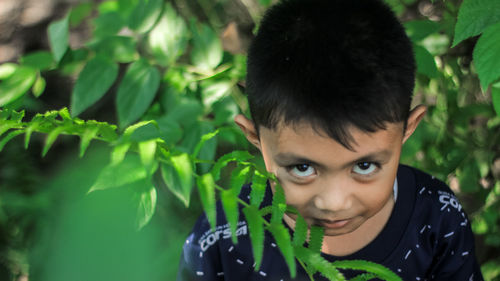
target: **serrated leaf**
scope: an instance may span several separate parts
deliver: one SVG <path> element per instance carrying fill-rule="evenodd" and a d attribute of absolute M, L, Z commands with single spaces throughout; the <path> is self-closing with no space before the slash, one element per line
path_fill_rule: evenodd
<path fill-rule="evenodd" d="M 28 91 L 35 81 L 37 77 L 37 72 L 33 68 L 22 66 L 16 69 L 8 78 L 0 82 L 0 106 L 3 106 L 13 102 L 24 95 Z"/>
<path fill-rule="evenodd" d="M 263 219 L 260 215 L 258 209 L 252 206 L 247 207 L 243 208 L 243 212 L 246 218 L 248 225 L 252 247 L 255 264 L 255 270 L 257 271 L 260 267 L 262 259 L 264 246 L 264 228 L 263 223 L 264 223 Z"/>
<path fill-rule="evenodd" d="M 0 140 L 0 152 L 2 151 L 6 144 L 16 136 L 24 133 L 24 131 L 22 130 L 15 130 L 10 132 L 5 136 L 5 137 Z"/>
<path fill-rule="evenodd" d="M 389 281 L 401 281 L 402 279 L 392 271 L 382 265 L 367 261 L 361 260 L 338 260 L 332 263 L 332 265 L 338 268 L 345 269 L 360 270 L 375 274 L 376 274 L 378 278 Z"/>
<path fill-rule="evenodd" d="M 237 244 L 237 238 L 236 233 L 238 221 L 238 217 L 239 215 L 238 210 L 237 195 L 233 189 L 232 189 L 222 191 L 220 195 L 221 197 L 222 206 L 224 210 L 231 232 L 231 237 L 233 244 Z"/>
<path fill-rule="evenodd" d="M 242 187 L 247 182 L 251 175 L 251 167 L 249 166 L 239 166 L 233 170 L 231 174 L 230 181 L 230 187 L 233 191 L 234 189 L 235 194 L 239 194 Z"/>
<path fill-rule="evenodd" d="M 152 169 L 154 165 L 153 164 L 155 159 L 155 155 L 157 146 L 157 141 L 153 139 L 154 140 L 143 141 L 145 142 L 140 142 L 138 145 L 139 149 L 139 153 L 141 161 L 145 167 L 149 174 L 151 174 L 155 171 Z"/>
<path fill-rule="evenodd" d="M 489 84 L 497 80 L 500 76 L 500 22 L 497 23 L 486 29 L 477 42 L 473 52 L 473 60 L 476 67 L 479 78 L 485 92 Z"/>
<path fill-rule="evenodd" d="M 116 79 L 118 75 L 118 65 L 100 56 L 98 56 L 89 61 L 83 69 L 78 78 L 72 93 L 71 104 L 71 116 L 77 116 L 104 96 Z"/>
<path fill-rule="evenodd" d="M 428 50 L 423 47 L 418 45 L 414 45 L 415 59 L 416 57 L 417 67 L 417 72 L 421 74 L 425 75 L 430 78 L 435 78 L 437 75 L 437 68 L 436 63 L 432 54 L 430 54 Z"/>
<path fill-rule="evenodd" d="M 31 136 L 37 125 L 36 123 L 34 124 L 32 123 L 26 127 L 25 133 L 25 137 L 24 148 L 26 149 L 28 148 Z"/>
<path fill-rule="evenodd" d="M 267 178 L 263 175 L 257 171 L 256 171 L 254 175 L 251 187 L 250 200 L 250 204 L 258 208 L 262 202 L 264 198 L 267 184 Z"/>
<path fill-rule="evenodd" d="M 312 225 L 310 229 L 309 246 L 308 248 L 315 253 L 320 253 L 321 251 L 323 241 L 324 233 L 324 229 L 321 227 Z"/>
<path fill-rule="evenodd" d="M 219 65 L 222 60 L 223 52 L 221 43 L 216 33 L 208 26 L 204 24 L 199 28 L 193 24 L 191 29 L 193 34 L 193 49 L 191 53 L 191 59 L 194 65 L 200 69 L 204 71 L 210 71 L 214 69 Z"/>
<path fill-rule="evenodd" d="M 147 61 L 142 59 L 130 65 L 118 89 L 116 103 L 119 123 L 122 128 L 126 126 L 140 118 L 148 108 L 155 96 L 160 84 L 160 75 L 158 71 L 155 67 L 149 65 Z"/>
<path fill-rule="evenodd" d="M 349 281 L 366 281 L 371 280 L 376 278 L 378 277 L 374 274 L 366 273 L 364 274 L 360 274 L 356 276 L 353 278 L 349 279 Z"/>
<path fill-rule="evenodd" d="M 211 172 L 215 180 L 219 180 L 222 168 L 226 167 L 229 162 L 233 161 L 244 162 L 249 160 L 253 158 L 253 155 L 246 151 L 234 151 L 230 153 L 228 153 L 220 157 L 214 165 Z"/>
<path fill-rule="evenodd" d="M 154 215 L 157 201 L 157 193 L 155 188 L 149 181 L 144 183 L 150 184 L 148 188 L 138 194 L 139 200 L 136 224 L 138 230 L 142 229 L 146 225 L 147 225 L 153 216 Z"/>
<path fill-rule="evenodd" d="M 272 206 L 272 210 L 271 223 L 278 224 L 280 224 L 283 218 L 283 216 L 286 210 L 286 203 L 284 191 L 280 184 L 276 183 L 274 190 L 275 190 L 273 195 Z"/>
<path fill-rule="evenodd" d="M 92 140 L 96 137 L 99 131 L 99 128 L 97 127 L 89 127 L 88 129 L 87 127 L 81 136 L 80 148 L 80 152 L 79 156 L 80 158 L 84 156 L 85 152 L 89 145 L 91 141 Z"/>
<path fill-rule="evenodd" d="M 219 130 L 215 130 L 217 131 L 210 132 L 203 135 L 202 135 L 200 140 L 194 149 L 193 153 L 193 157 L 197 157 L 202 148 L 205 143 L 216 136 L 219 132 Z"/>
<path fill-rule="evenodd" d="M 69 46 L 69 17 L 65 16 L 63 19 L 53 22 L 49 25 L 48 30 L 48 36 L 51 49 L 54 58 L 57 63 L 59 63 L 63 57 L 67 50 Z"/>
<path fill-rule="evenodd" d="M 51 131 L 47 136 L 42 152 L 42 157 L 44 157 L 55 141 L 60 134 L 66 130 L 66 128 L 64 127 L 57 127 Z"/>
<path fill-rule="evenodd" d="M 100 173 L 96 181 L 92 186 L 89 191 L 89 193 L 93 191 L 99 190 L 103 190 L 111 188 L 116 188 L 128 184 L 142 180 L 148 178 L 148 175 L 142 164 L 142 163 L 138 157 L 131 155 L 125 159 L 117 164 L 110 164 L 104 168 Z"/>
<path fill-rule="evenodd" d="M 453 47 L 465 39 L 479 34 L 491 25 L 500 21 L 500 1 L 492 0 L 464 0 L 459 10 L 457 22 L 455 26 L 455 34 L 452 46 Z"/>
<path fill-rule="evenodd" d="M 148 44 L 153 54 L 159 63 L 164 66 L 170 66 L 179 56 L 183 54 L 186 49 L 188 38 L 187 36 L 188 32 L 187 27 L 182 17 L 178 16 L 169 2 L 165 6 L 163 15 L 152 31 L 148 34 Z"/>
<path fill-rule="evenodd" d="M 46 81 L 41 75 L 37 75 L 37 78 L 34 83 L 32 88 L 32 92 L 35 97 L 39 98 L 44 91 L 46 86 Z"/>
<path fill-rule="evenodd" d="M 312 251 L 306 248 L 298 246 L 294 248 L 296 254 L 299 259 L 307 263 L 306 271 L 308 271 L 312 276 L 313 272 L 319 271 L 322 275 L 330 280 L 335 280 L 342 281 L 346 279 L 332 264 L 327 261 L 318 253 Z"/>
<path fill-rule="evenodd" d="M 51 53 L 47 51 L 38 51 L 36 52 L 30 53 L 25 55 L 20 58 L 20 61 L 23 65 L 31 67 L 40 71 L 46 70 L 51 68 L 53 66 L 54 62 L 53 57 Z"/>
<path fill-rule="evenodd" d="M 290 274 L 293 279 L 296 275 L 296 266 L 293 247 L 291 242 L 290 235 L 286 227 L 280 222 L 276 223 L 272 223 L 268 228 L 273 236 L 280 250 L 289 269 Z"/>
<path fill-rule="evenodd" d="M 184 153 L 179 155 L 171 156 L 169 160 L 171 164 L 162 164 L 161 168 L 162 170 L 162 177 L 170 191 L 183 202 L 186 207 L 188 207 L 190 202 L 190 196 L 193 185 L 193 165 L 190 158 L 188 154 Z"/>
<path fill-rule="evenodd" d="M 294 230 L 293 241 L 292 242 L 294 246 L 303 246 L 307 239 L 308 227 L 307 223 L 303 217 L 299 214 L 296 219 L 295 222 L 295 226 Z"/>
<path fill-rule="evenodd" d="M 94 50 L 95 50 L 98 55 L 109 58 L 115 62 L 128 63 L 134 61 L 137 55 L 136 50 L 136 41 L 134 38 L 125 36 L 106 36 L 101 40 L 89 44 L 89 47 Z"/>
<path fill-rule="evenodd" d="M 150 30 L 154 25 L 158 19 L 162 11 L 163 0 L 139 0 L 138 4 L 136 5 L 129 18 L 128 24 L 131 29 L 139 33 L 144 33 Z"/>
<path fill-rule="evenodd" d="M 215 183 L 213 177 L 209 172 L 199 177 L 197 181 L 197 184 L 202 205 L 205 212 L 207 218 L 211 226 L 212 230 L 214 230 L 216 226 L 216 217 L 215 194 Z"/>

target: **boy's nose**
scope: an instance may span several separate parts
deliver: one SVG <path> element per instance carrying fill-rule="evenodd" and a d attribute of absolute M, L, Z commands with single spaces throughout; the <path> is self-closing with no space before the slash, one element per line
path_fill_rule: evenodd
<path fill-rule="evenodd" d="M 350 209 L 352 203 L 350 198 L 348 189 L 340 182 L 335 183 L 331 183 L 324 187 L 315 197 L 313 202 L 314 202 L 315 207 L 321 210 L 329 212 L 337 212 Z"/>

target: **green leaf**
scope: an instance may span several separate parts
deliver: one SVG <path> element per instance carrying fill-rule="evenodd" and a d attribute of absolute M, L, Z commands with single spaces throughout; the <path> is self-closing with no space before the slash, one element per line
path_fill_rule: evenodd
<path fill-rule="evenodd" d="M 204 210 L 207 218 L 213 230 L 214 230 L 216 226 L 216 222 L 215 189 L 215 183 L 213 177 L 210 173 L 206 173 L 198 178 L 197 183 L 198 188 L 200 197 L 202 204 Z"/>
<path fill-rule="evenodd" d="M 6 79 L 0 82 L 0 106 L 6 105 L 18 99 L 24 95 L 28 91 L 35 81 L 37 77 L 37 72 L 33 68 L 24 66 L 20 66 Z"/>
<path fill-rule="evenodd" d="M 500 1 L 492 0 L 464 0 L 459 10 L 457 22 L 455 28 L 455 33 L 452 48 L 465 39 L 479 34 L 491 25 L 500 21 Z"/>
<path fill-rule="evenodd" d="M 322 275 L 330 280 L 336 280 L 340 281 L 345 280 L 344 276 L 330 263 L 323 258 L 319 253 L 314 252 L 309 249 L 300 246 L 294 247 L 294 249 L 298 259 L 305 261 L 307 264 L 306 272 L 307 270 L 310 275 L 314 274 L 311 270 L 315 271 L 319 271 Z"/>
<path fill-rule="evenodd" d="M 183 54 L 186 49 L 188 38 L 187 36 L 188 32 L 187 27 L 182 17 L 178 16 L 169 2 L 165 6 L 163 15 L 152 31 L 148 34 L 148 41 L 149 47 L 158 62 L 159 63 L 164 66 L 168 66 L 174 62 L 179 56 Z"/>
<path fill-rule="evenodd" d="M 160 137 L 166 144 L 171 145 L 176 143 L 182 138 L 183 132 L 181 128 L 178 123 L 171 119 L 167 117 L 156 120 L 159 128 L 160 136 Z"/>
<path fill-rule="evenodd" d="M 421 74 L 425 75 L 430 78 L 435 78 L 437 75 L 437 70 L 436 63 L 432 54 L 430 54 L 428 50 L 418 45 L 414 45 L 414 49 L 417 66 L 417 72 Z"/>
<path fill-rule="evenodd" d="M 278 247 L 282 253 L 283 256 L 288 266 L 291 277 L 295 279 L 296 273 L 296 267 L 293 248 L 288 230 L 281 222 L 276 223 L 272 223 L 268 228 L 272 234 L 277 243 Z"/>
<path fill-rule="evenodd" d="M 245 162 L 251 159 L 253 159 L 253 155 L 252 155 L 247 151 L 235 151 L 228 153 L 220 157 L 214 165 L 212 169 L 212 174 L 214 178 L 215 181 L 219 180 L 220 176 L 221 170 L 228 165 L 228 163 L 232 161 Z"/>
<path fill-rule="evenodd" d="M 222 60 L 223 52 L 221 44 L 219 39 L 216 33 L 207 25 L 203 25 L 199 28 L 193 24 L 191 29 L 193 34 L 193 49 L 191 53 L 191 59 L 194 65 L 198 67 L 201 70 L 206 71 L 210 71 L 217 67 Z"/>
<path fill-rule="evenodd" d="M 125 25 L 124 20 L 118 12 L 109 12 L 107 13 L 100 14 L 100 15 L 92 21 L 95 27 L 94 34 L 95 37 L 104 37 L 117 34 Z"/>
<path fill-rule="evenodd" d="M 193 166 L 188 154 L 184 153 L 182 154 L 169 157 L 169 164 L 162 164 L 161 168 L 162 172 L 162 177 L 167 186 L 171 192 L 183 202 L 186 207 L 188 207 L 190 202 L 190 196 L 193 185 Z"/>
<path fill-rule="evenodd" d="M 251 167 L 249 166 L 239 166 L 233 170 L 231 174 L 230 181 L 230 188 L 235 191 L 235 194 L 239 194 L 242 187 L 248 180 L 251 175 Z"/>
<path fill-rule="evenodd" d="M 89 191 L 89 193 L 93 191 L 99 190 L 103 190 L 111 188 L 115 188 L 142 180 L 147 179 L 148 175 L 141 162 L 139 158 L 135 156 L 130 155 L 118 164 L 111 164 L 105 167 L 100 173 L 96 181 L 92 186 Z"/>
<path fill-rule="evenodd" d="M 364 274 L 360 274 L 355 277 L 350 279 L 350 281 L 366 281 L 371 280 L 376 278 L 378 277 L 374 274 L 368 273 Z"/>
<path fill-rule="evenodd" d="M 252 206 L 259 207 L 264 198 L 265 193 L 267 184 L 267 178 L 263 175 L 257 171 L 256 171 L 254 175 L 251 187 L 250 199 L 250 203 Z"/>
<path fill-rule="evenodd" d="M 213 104 L 229 94 L 233 84 L 231 81 L 217 81 L 219 82 L 211 83 L 208 85 L 203 87 L 202 92 L 202 98 L 205 108 L 212 108 Z"/>
<path fill-rule="evenodd" d="M 151 66 L 143 59 L 142 59 L 130 65 L 118 89 L 116 102 L 119 124 L 123 128 L 140 118 L 148 108 L 155 96 L 160 84 L 160 75 L 158 71 L 155 67 Z"/>
<path fill-rule="evenodd" d="M 89 44 L 89 48 L 93 49 L 98 54 L 111 59 L 116 62 L 124 63 L 128 63 L 134 61 L 137 55 L 136 50 L 136 42 L 134 38 L 125 36 L 108 36 L 103 39 Z"/>
<path fill-rule="evenodd" d="M 223 190 L 221 193 L 221 198 L 222 206 L 224 210 L 231 232 L 231 236 L 233 244 L 237 244 L 237 238 L 236 233 L 238 221 L 238 217 L 239 215 L 238 210 L 237 195 L 233 189 Z"/>
<path fill-rule="evenodd" d="M 402 279 L 397 275 L 389 269 L 379 264 L 367 261 L 361 260 L 339 260 L 332 263 L 332 265 L 338 268 L 345 269 L 363 270 L 364 271 L 375 274 L 381 279 L 391 281 L 401 281 Z"/>
<path fill-rule="evenodd" d="M 417 42 L 424 39 L 425 38 L 431 34 L 439 31 L 440 27 L 439 23 L 433 21 L 427 20 L 412 20 L 414 21 L 405 22 L 404 25 L 407 34 L 413 42 Z"/>
<path fill-rule="evenodd" d="M 320 253 L 321 251 L 323 241 L 324 233 L 324 229 L 321 227 L 312 225 L 310 229 L 309 249 L 316 253 Z"/>
<path fill-rule="evenodd" d="M 151 219 L 154 215 L 157 201 L 157 193 L 155 187 L 151 185 L 149 181 L 144 183 L 150 185 L 146 189 L 138 194 L 138 198 L 139 200 L 137 217 L 136 221 L 136 225 L 138 230 L 142 229 Z"/>
<path fill-rule="evenodd" d="M 77 116 L 104 96 L 116 79 L 118 75 L 118 65 L 102 57 L 98 56 L 88 62 L 80 74 L 73 89 L 71 101 L 71 116 Z"/>
<path fill-rule="evenodd" d="M 475 160 L 470 160 L 464 164 L 463 168 L 457 170 L 456 174 L 460 184 L 460 190 L 464 192 L 470 193 L 475 192 L 479 190 L 479 185 L 480 173 L 479 169 Z"/>
<path fill-rule="evenodd" d="M 197 157 L 202 148 L 205 143 L 215 137 L 216 137 L 219 132 L 219 130 L 215 130 L 217 131 L 210 132 L 203 135 L 202 135 L 200 140 L 194 149 L 193 153 L 193 157 Z"/>
<path fill-rule="evenodd" d="M 17 64 L 11 63 L 5 63 L 0 65 L 0 80 L 3 80 L 8 78 L 15 73 L 19 66 Z"/>
<path fill-rule="evenodd" d="M 5 136 L 5 137 L 0 140 L 0 152 L 2 151 L 6 144 L 16 136 L 24 133 L 24 131 L 22 130 L 15 130 L 10 132 Z"/>
<path fill-rule="evenodd" d="M 493 106 L 497 116 L 500 116 L 500 83 L 496 83 L 498 84 L 493 85 L 491 89 L 492 101 Z"/>
<path fill-rule="evenodd" d="M 283 216 L 286 210 L 286 203 L 284 191 L 280 184 L 278 183 L 277 182 L 274 188 L 275 190 L 273 195 L 272 206 L 272 212 L 271 223 L 278 224 L 282 223 Z"/>
<path fill-rule="evenodd" d="M 127 143 L 122 143 L 115 146 L 111 154 L 111 163 L 112 165 L 116 165 L 122 162 L 125 158 L 126 154 L 130 148 L 131 144 L 130 142 L 125 142 Z"/>
<path fill-rule="evenodd" d="M 146 171 L 150 174 L 151 174 L 155 171 L 153 170 L 154 164 L 155 156 L 157 145 L 157 141 L 155 140 L 147 140 L 149 141 L 140 142 L 138 145 L 139 149 L 139 153 L 141 161 L 145 167 Z"/>
<path fill-rule="evenodd" d="M 257 271 L 260 267 L 262 259 L 264 246 L 264 227 L 263 225 L 264 221 L 260 214 L 258 209 L 253 206 L 246 207 L 242 209 L 248 223 L 249 233 L 250 236 L 255 264 L 255 270 Z"/>
<path fill-rule="evenodd" d="M 94 139 L 97 135 L 99 131 L 99 128 L 97 127 L 88 127 L 83 133 L 81 137 L 80 148 L 80 152 L 79 156 L 80 158 L 84 156 L 85 152 L 89 145 L 92 139 Z"/>
<path fill-rule="evenodd" d="M 496 80 L 500 77 L 500 22 L 487 28 L 477 42 L 473 52 L 473 58 L 482 87 L 486 91 L 488 85 Z"/>
<path fill-rule="evenodd" d="M 293 241 L 292 242 L 294 246 L 303 246 L 306 241 L 307 238 L 308 226 L 304 218 L 299 214 L 296 219 L 295 222 L 295 226 L 294 230 Z"/>
<path fill-rule="evenodd" d="M 163 0 L 139 0 L 138 4 L 136 5 L 129 18 L 128 24 L 131 29 L 139 33 L 144 33 L 150 30 L 154 25 L 158 19 L 162 11 Z"/>
<path fill-rule="evenodd" d="M 51 49 L 54 58 L 57 63 L 59 63 L 69 47 L 69 16 L 66 16 L 62 19 L 51 23 L 48 28 L 48 36 Z"/>
<path fill-rule="evenodd" d="M 69 20 L 70 26 L 78 26 L 86 17 L 90 16 L 90 15 L 92 11 L 92 3 L 85 2 L 79 4 L 72 8 L 69 15 Z"/>
<path fill-rule="evenodd" d="M 66 130 L 66 128 L 61 126 L 62 127 L 57 127 L 52 130 L 47 136 L 42 152 L 42 157 L 44 157 L 55 141 L 60 134 Z"/>
<path fill-rule="evenodd" d="M 41 75 L 37 75 L 37 77 L 33 85 L 32 90 L 33 95 L 38 98 L 38 96 L 39 98 L 44 91 L 46 86 L 46 81 Z"/>
<path fill-rule="evenodd" d="M 51 53 L 47 51 L 38 51 L 36 52 L 30 53 L 20 58 L 20 61 L 23 65 L 28 66 L 41 71 L 50 69 L 54 65 L 54 61 L 53 57 Z"/>

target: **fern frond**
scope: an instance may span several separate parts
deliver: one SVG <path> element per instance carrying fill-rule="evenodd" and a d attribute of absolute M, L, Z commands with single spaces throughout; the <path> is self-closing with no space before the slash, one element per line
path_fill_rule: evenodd
<path fill-rule="evenodd" d="M 323 258 L 319 253 L 311 251 L 310 249 L 300 246 L 296 246 L 294 249 L 297 256 L 302 261 L 306 262 L 307 266 L 306 271 L 312 276 L 314 272 L 319 271 L 322 275 L 330 280 L 335 281 L 342 281 L 346 278 L 338 271 L 336 267 Z"/>
<path fill-rule="evenodd" d="M 244 162 L 249 160 L 253 158 L 253 155 L 246 151 L 233 151 L 233 152 L 226 154 L 219 158 L 215 164 L 214 165 L 211 172 L 213 176 L 215 181 L 219 180 L 221 171 L 229 162 L 233 161 Z"/>
<path fill-rule="evenodd" d="M 258 208 L 262 202 L 264 198 L 267 184 L 267 179 L 264 175 L 257 171 L 256 171 L 254 175 L 251 188 L 250 199 L 250 204 Z"/>
<path fill-rule="evenodd" d="M 230 189 L 234 190 L 234 192 L 237 196 L 239 194 L 243 185 L 248 182 L 249 179 L 252 174 L 252 170 L 250 166 L 242 166 L 240 165 L 233 170 L 231 174 L 230 181 Z"/>
<path fill-rule="evenodd" d="M 289 269 L 290 274 L 293 279 L 296 275 L 296 266 L 294 252 L 289 232 L 287 228 L 280 221 L 276 223 L 272 223 L 268 228 L 273 236 L 286 262 Z"/>
<path fill-rule="evenodd" d="M 249 229 L 253 252 L 255 264 L 255 271 L 259 270 L 262 259 L 264 246 L 264 224 L 263 226 L 264 221 L 259 212 L 257 208 L 253 206 L 249 206 L 244 208 L 243 207 L 243 212 L 247 220 Z"/>
<path fill-rule="evenodd" d="M 234 189 L 227 190 L 223 190 L 221 193 L 221 198 L 222 206 L 224 210 L 231 232 L 231 236 L 233 244 L 237 244 L 237 238 L 236 234 L 238 219 L 238 210 L 237 195 Z"/>
<path fill-rule="evenodd" d="M 303 246 L 307 238 L 308 225 L 307 224 L 304 218 L 299 214 L 296 219 L 295 222 L 295 226 L 293 238 L 293 242 L 292 242 L 294 246 Z"/>
<path fill-rule="evenodd" d="M 379 278 L 388 281 L 401 281 L 402 279 L 397 275 L 389 269 L 382 265 L 367 261 L 361 260 L 340 260 L 332 263 L 335 267 L 345 269 L 361 270 L 370 273 L 375 274 Z"/>
<path fill-rule="evenodd" d="M 310 231 L 309 243 L 309 247 L 308 248 L 312 251 L 316 253 L 320 253 L 322 246 L 324 234 L 324 230 L 322 227 L 316 226 L 311 226 Z"/>
<path fill-rule="evenodd" d="M 276 183 L 274 190 L 275 189 L 273 196 L 272 205 L 272 212 L 271 223 L 277 223 L 275 224 L 281 223 L 284 214 L 286 210 L 286 203 L 284 191 L 280 184 Z"/>
<path fill-rule="evenodd" d="M 361 274 L 356 276 L 356 277 L 349 279 L 349 281 L 366 281 L 374 279 L 377 277 L 375 274 L 367 273 L 363 274 Z"/>
<path fill-rule="evenodd" d="M 206 173 L 198 178 L 197 183 L 200 197 L 202 204 L 204 210 L 208 220 L 213 230 L 215 229 L 216 225 L 216 217 L 215 194 L 215 183 L 213 177 L 211 173 Z"/>

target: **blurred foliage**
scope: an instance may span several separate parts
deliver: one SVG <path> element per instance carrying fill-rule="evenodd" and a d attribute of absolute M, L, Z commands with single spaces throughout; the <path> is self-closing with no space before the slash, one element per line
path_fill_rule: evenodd
<path fill-rule="evenodd" d="M 271 4 L 271 0 L 198 1 L 186 0 L 109 0 L 96 3 L 86 2 L 76 5 L 62 18 L 50 24 L 46 32 L 51 48 L 26 54 L 16 62 L 0 64 L 0 280 L 14 280 L 27 275 L 33 280 L 163 280 L 175 275 L 182 244 L 202 206 L 213 222 L 215 197 L 220 196 L 229 222 L 234 225 L 234 203 L 242 182 L 254 181 L 253 198 L 260 198 L 262 184 L 267 176 L 259 159 L 241 152 L 225 153 L 238 149 L 250 149 L 241 133 L 233 125 L 232 118 L 240 112 L 249 114 L 244 93 L 245 49 L 265 8 Z M 401 19 L 414 45 L 418 73 L 414 101 L 430 107 L 425 120 L 405 145 L 401 162 L 418 167 L 449 183 L 469 211 L 478 242 L 477 251 L 486 280 L 500 280 L 498 252 L 500 248 L 499 216 L 500 176 L 500 8 L 497 0 L 435 0 L 433 4 L 424 0 L 387 0 Z M 264 228 L 272 233 L 290 266 L 295 256 L 306 263 L 310 275 L 318 270 L 326 276 L 338 276 L 335 267 L 324 263 L 317 250 L 298 247 L 296 242 L 306 239 L 299 233 L 292 237 L 283 232 L 278 218 L 284 211 L 278 196 L 272 207 L 273 220 L 264 221 L 256 199 L 244 208 L 249 221 L 252 241 L 259 246 Z M 79 28 L 89 28 L 91 34 L 83 46 L 73 47 L 69 38 Z M 51 85 L 54 78 L 75 82 L 68 88 Z M 254 250 L 258 261 L 261 253 L 258 246 Z M 75 136 L 81 138 L 78 150 Z M 192 198 L 194 191 L 201 196 Z"/>

